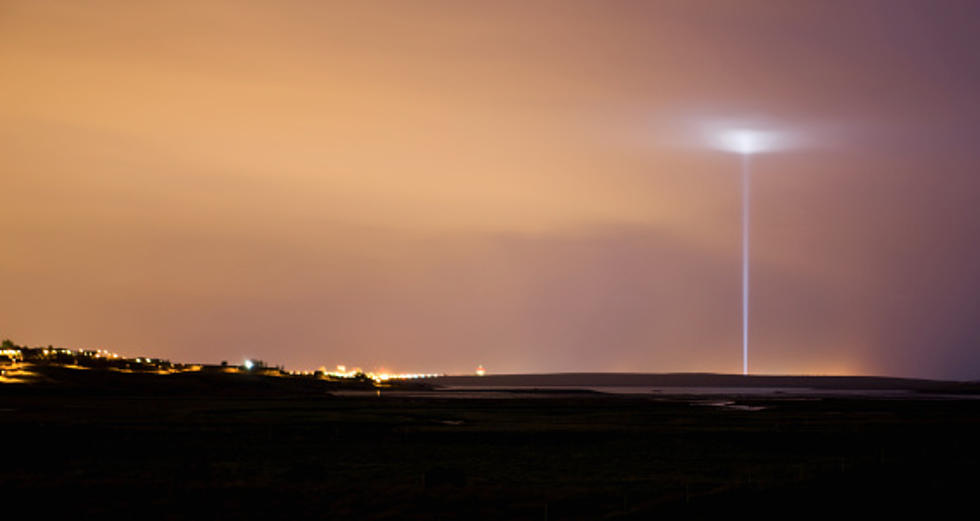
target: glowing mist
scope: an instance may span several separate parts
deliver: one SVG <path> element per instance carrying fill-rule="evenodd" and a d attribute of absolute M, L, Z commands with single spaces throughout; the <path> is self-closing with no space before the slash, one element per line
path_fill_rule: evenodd
<path fill-rule="evenodd" d="M 750 251 L 750 158 L 749 154 L 742 154 L 742 161 L 742 327 L 743 375 L 748 375 L 748 337 L 749 315 L 749 277 L 750 269 L 749 265 Z"/>

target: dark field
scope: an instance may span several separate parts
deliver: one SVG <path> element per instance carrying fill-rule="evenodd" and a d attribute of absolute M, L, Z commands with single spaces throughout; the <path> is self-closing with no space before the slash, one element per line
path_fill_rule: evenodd
<path fill-rule="evenodd" d="M 243 387 L 232 393 L 125 393 L 48 387 L 6 386 L 0 389 L 0 426 L 3 448 L 0 482 L 5 508 L 27 507 L 35 517 L 193 519 L 266 518 L 381 519 L 607 519 L 708 518 L 744 512 L 755 518 L 838 516 L 862 513 L 893 515 L 920 513 L 934 517 L 966 505 L 971 513 L 980 459 L 980 400 L 764 399 L 738 402 L 769 407 L 754 412 L 696 405 L 676 397 L 624 397 L 572 393 L 529 399 L 461 399 L 393 397 L 338 397 Z"/>

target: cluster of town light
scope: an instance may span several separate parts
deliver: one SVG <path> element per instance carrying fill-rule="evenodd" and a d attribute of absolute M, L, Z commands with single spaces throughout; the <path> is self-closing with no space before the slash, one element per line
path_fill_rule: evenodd
<path fill-rule="evenodd" d="M 36 376 L 30 369 L 38 360 L 45 364 L 52 364 L 67 368 L 79 370 L 88 370 L 94 367 L 100 367 L 107 371 L 124 372 L 142 372 L 149 371 L 159 374 L 170 374 L 191 371 L 200 371 L 203 367 L 199 365 L 179 364 L 175 365 L 160 359 L 145 357 L 139 357 L 131 359 L 105 349 L 76 349 L 48 347 L 8 347 L 5 340 L 5 348 L 0 351 L 0 382 L 11 382 L 26 381 L 21 377 Z M 138 368 L 131 367 L 132 363 L 138 364 Z"/>
<path fill-rule="evenodd" d="M 334 371 L 327 371 L 324 367 L 317 371 L 289 371 L 288 374 L 295 376 L 314 376 L 318 374 L 328 377 L 343 379 L 365 378 L 378 383 L 394 380 L 411 380 L 440 377 L 445 375 L 437 373 L 396 373 L 363 371 L 357 367 L 350 369 L 343 365 L 338 365 Z M 56 357 L 64 355 L 94 359 L 102 359 L 126 361 L 126 359 L 117 354 L 103 349 L 91 350 L 75 350 L 64 348 L 38 348 L 44 357 Z M 187 371 L 200 371 L 203 367 L 197 364 L 189 365 L 179 364 L 179 367 L 159 368 L 158 374 L 168 374 Z M 2 349 L 0 353 L 0 357 L 6 357 L 15 364 L 23 360 L 23 351 L 19 349 Z M 251 371 L 262 366 L 261 362 L 245 359 L 241 367 L 247 371 Z M 132 360 L 139 364 L 156 364 L 160 360 L 146 357 L 138 357 Z M 110 367 L 108 369 L 132 373 L 131 369 Z M 479 366 L 476 371 L 477 375 L 482 376 L 486 373 L 483 367 Z M 90 368 L 85 366 L 67 365 L 66 367 L 85 369 Z"/>
<path fill-rule="evenodd" d="M 338 365 L 335 371 L 324 371 L 326 375 L 338 378 L 354 378 L 362 374 L 366 377 L 376 382 L 383 382 L 389 380 L 432 378 L 442 376 L 442 375 L 434 373 L 391 373 L 383 372 L 379 373 L 369 372 L 364 372 L 359 368 L 354 368 L 349 370 L 343 365 Z"/>
<path fill-rule="evenodd" d="M 289 371 L 288 373 L 293 376 L 316 376 L 318 373 L 330 378 L 345 379 L 365 378 L 373 381 L 379 383 L 391 380 L 407 380 L 439 377 L 444 375 L 436 373 L 396 373 L 363 371 L 356 367 L 348 370 L 345 365 L 338 365 L 334 371 L 329 371 L 322 367 L 316 371 Z M 253 361 L 246 359 L 243 364 L 244 369 L 251 371 L 256 365 Z"/>
<path fill-rule="evenodd" d="M 94 350 L 75 350 L 64 348 L 52 348 L 48 349 L 42 349 L 43 356 L 62 355 L 79 356 L 83 357 L 94 358 L 117 359 L 122 358 L 119 354 L 111 352 L 107 350 L 100 349 Z M 7 350 L 10 351 L 17 351 L 19 357 L 20 351 L 18 350 Z M 144 359 L 149 363 L 151 359 Z M 141 361 L 138 357 L 136 361 Z"/>

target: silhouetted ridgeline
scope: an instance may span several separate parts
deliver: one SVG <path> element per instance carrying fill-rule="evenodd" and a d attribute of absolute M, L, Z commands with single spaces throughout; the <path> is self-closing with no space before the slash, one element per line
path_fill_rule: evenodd
<path fill-rule="evenodd" d="M 545 387 L 555 386 L 572 387 L 688 387 L 739 388 L 789 388 L 839 390 L 902 390 L 926 392 L 980 392 L 980 382 L 957 382 L 903 378 L 863 376 L 751 376 L 705 373 L 675 373 L 657 374 L 635 373 L 557 373 L 553 374 L 509 374 L 478 376 L 447 376 L 430 379 L 429 383 L 439 386 Z"/>
<path fill-rule="evenodd" d="M 343 389 L 374 389 L 372 382 L 351 380 L 342 382 L 310 377 L 281 377 L 250 373 L 228 373 L 206 370 L 165 374 L 140 372 L 126 373 L 107 370 L 93 369 L 88 370 L 51 365 L 32 366 L 35 378 L 23 384 L 4 384 L 3 389 L 9 394 L 78 393 L 120 396 L 166 396 L 183 395 L 206 396 L 293 396 L 314 395 L 321 396 L 331 391 Z"/>

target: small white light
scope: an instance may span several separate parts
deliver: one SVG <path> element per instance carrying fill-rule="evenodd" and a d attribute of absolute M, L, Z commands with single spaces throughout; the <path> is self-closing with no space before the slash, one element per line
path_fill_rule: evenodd
<path fill-rule="evenodd" d="M 250 360 L 246 359 L 244 362 L 244 366 L 247 370 L 251 370 L 254 366 L 254 363 Z"/>

